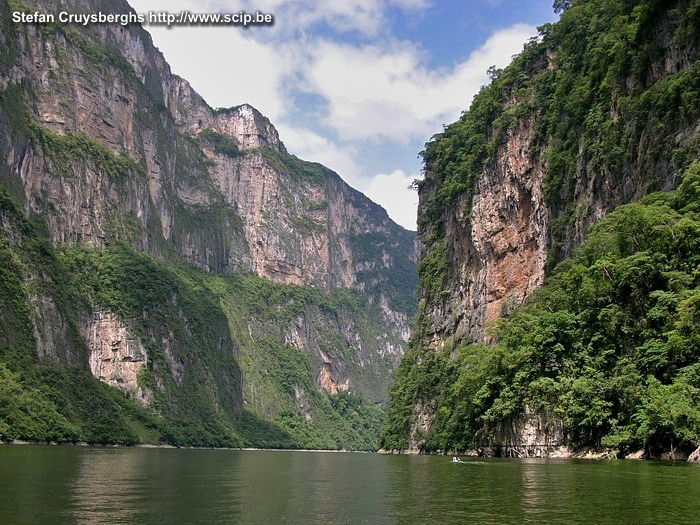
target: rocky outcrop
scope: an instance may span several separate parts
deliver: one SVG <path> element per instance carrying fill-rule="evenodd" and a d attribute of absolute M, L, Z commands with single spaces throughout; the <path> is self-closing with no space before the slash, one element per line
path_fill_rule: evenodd
<path fill-rule="evenodd" d="M 270 121 L 254 108 L 247 103 L 233 108 L 215 111 L 212 123 L 212 128 L 225 135 L 232 136 L 243 150 L 249 150 L 266 147 L 278 152 L 286 152 L 284 146 L 280 140 L 278 133 Z M 200 131 L 195 128 L 191 131 Z"/>
<path fill-rule="evenodd" d="M 663 461 L 690 461 L 690 457 L 687 451 L 674 448 L 670 450 L 662 453 L 659 459 Z"/>
<path fill-rule="evenodd" d="M 317 379 L 317 384 L 326 391 L 331 394 L 336 394 L 340 391 L 347 392 L 350 387 L 350 379 L 344 371 L 340 368 L 322 351 L 320 351 L 320 355 L 322 362 L 320 372 Z"/>
<path fill-rule="evenodd" d="M 566 444 L 563 422 L 559 418 L 534 410 L 531 406 L 526 406 L 524 412 L 501 427 L 494 437 L 490 448 L 494 449 L 496 455 L 504 457 L 550 457 L 554 455 L 561 455 Z"/>
<path fill-rule="evenodd" d="M 697 447 L 688 457 L 688 461 L 691 462 L 696 462 L 700 461 L 700 446 Z"/>
<path fill-rule="evenodd" d="M 141 389 L 138 379 L 140 371 L 146 368 L 148 359 L 147 351 L 140 339 L 129 332 L 127 328 L 114 313 L 104 310 L 98 310 L 83 325 L 82 330 L 88 349 L 88 359 L 90 371 L 94 377 L 111 386 L 133 393 L 138 400 L 144 405 L 148 404 L 150 393 L 147 389 Z"/>
<path fill-rule="evenodd" d="M 544 412 L 535 410 L 530 406 L 526 406 L 522 414 L 512 418 L 498 429 L 492 437 L 484 441 L 478 449 L 465 451 L 468 455 L 494 457 L 526 458 L 567 457 L 573 456 L 573 451 L 566 442 L 563 422 L 558 418 Z M 435 401 L 425 400 L 415 405 L 413 416 L 413 423 L 407 451 L 419 451 L 425 448 L 425 437 L 429 435 L 437 407 Z"/>
<path fill-rule="evenodd" d="M 330 315 L 322 309 L 310 306 L 302 313 L 283 325 L 279 320 L 259 319 L 248 328 L 250 337 L 255 340 L 280 330 L 285 345 L 303 352 L 313 357 L 313 370 L 317 387 L 331 394 L 341 391 L 359 393 L 376 403 L 385 403 L 390 379 L 386 371 L 395 369 L 403 355 L 402 347 L 406 342 L 394 326 L 378 326 L 367 331 L 366 321 L 380 315 L 380 310 L 370 305 L 359 317 L 357 312 L 341 312 L 337 315 Z M 401 326 L 409 321 L 405 319 L 396 325 Z"/>
<path fill-rule="evenodd" d="M 447 293 L 426 312 L 433 325 L 436 341 L 452 336 L 474 340 L 483 340 L 485 324 L 500 317 L 522 303 L 527 296 L 543 282 L 547 257 L 549 220 L 550 214 L 545 201 L 543 187 L 545 172 L 541 159 L 532 159 L 531 152 L 535 126 L 533 118 L 522 119 L 518 127 L 509 130 L 503 144 L 498 147 L 496 162 L 481 173 L 475 183 L 474 195 L 469 203 L 462 199 L 447 219 L 446 234 L 448 241 L 448 252 L 454 262 L 454 273 L 446 284 Z M 418 213 L 430 204 L 430 194 L 421 193 L 421 206 Z M 430 234 L 421 231 L 423 238 Z"/>

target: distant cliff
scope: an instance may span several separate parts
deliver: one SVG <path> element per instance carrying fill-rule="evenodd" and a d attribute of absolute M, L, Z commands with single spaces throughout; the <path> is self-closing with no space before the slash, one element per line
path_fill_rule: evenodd
<path fill-rule="evenodd" d="M 529 341 L 523 332 L 520 340 L 510 339 L 517 319 L 532 311 L 520 307 L 545 282 L 558 263 L 575 255 L 594 225 L 621 204 L 633 202 L 655 191 L 669 191 L 679 186 L 687 169 L 699 157 L 698 52 L 698 3 L 694 1 L 653 1 L 611 2 L 583 0 L 571 2 L 558 23 L 545 25 L 506 69 L 491 71 L 492 82 L 476 96 L 468 112 L 425 145 L 425 178 L 420 184 L 419 224 L 420 256 L 419 314 L 410 350 L 400 368 L 384 437 L 385 447 L 438 449 L 486 446 L 551 449 L 555 445 L 599 446 L 615 417 L 620 425 L 630 417 L 612 408 L 585 440 L 575 430 L 583 416 L 566 415 L 571 406 L 550 402 L 536 406 L 533 382 L 545 378 L 553 380 L 552 395 L 571 395 L 571 384 L 585 376 L 586 359 L 558 366 L 580 351 L 551 325 L 549 339 Z M 552 371 L 543 365 L 526 380 L 528 352 L 541 352 L 554 363 Z M 597 347 L 594 338 L 589 349 L 594 355 L 607 351 L 622 363 L 623 350 Z M 623 403 L 620 392 L 599 398 L 605 406 Z M 601 310 L 609 302 L 624 307 L 608 296 L 597 298 Z M 534 316 L 530 328 L 533 335 L 544 321 Z M 626 446 L 643 445 L 643 438 L 628 439 Z M 640 340 L 628 343 L 634 347 L 643 344 L 644 336 L 634 329 Z M 596 257 L 614 259 L 614 253 L 602 251 Z M 582 319 L 573 304 L 567 312 Z M 673 249 L 671 245 L 657 248 L 662 254 Z M 547 304 L 552 313 L 565 306 Z M 659 291 L 674 285 L 658 282 Z M 576 344 L 586 345 L 590 332 Z M 624 315 L 647 315 L 633 310 Z M 581 309 L 586 294 L 580 290 Z M 667 271 L 681 271 L 671 264 Z"/>
<path fill-rule="evenodd" d="M 271 122 L 249 105 L 213 111 L 185 80 L 171 74 L 169 66 L 141 27 L 98 24 L 81 30 L 69 25 L 14 25 L 6 19 L 3 107 L 7 116 L 3 145 L 8 175 L 18 175 L 23 184 L 25 212 L 46 218 L 53 242 L 84 243 L 100 248 L 129 234 L 129 242 L 158 257 L 173 249 L 187 262 L 211 271 L 226 273 L 245 269 L 278 282 L 313 285 L 325 289 L 340 287 L 363 289 L 401 282 L 401 272 L 411 272 L 412 235 L 391 221 L 384 210 L 344 183 L 335 173 L 317 164 L 301 161 L 288 154 Z M 103 7 L 126 12 L 128 5 L 109 2 Z M 51 3 L 36 5 L 50 11 Z"/>
<path fill-rule="evenodd" d="M 324 412 L 337 413 L 325 393 L 349 392 L 376 403 L 385 401 L 390 375 L 403 353 L 414 308 L 416 236 L 393 223 L 383 209 L 347 185 L 331 169 L 290 156 L 270 121 L 249 105 L 212 110 L 184 79 L 175 76 L 142 27 L 111 25 L 13 24 L 12 11 L 56 11 L 54 1 L 2 2 L 0 77 L 0 142 L 2 185 L 8 190 L 3 211 L 3 245 L 12 261 L 25 261 L 11 268 L 18 285 L 16 301 L 26 312 L 35 354 L 43 362 L 87 370 L 105 383 L 123 390 L 156 415 L 227 426 L 229 434 L 241 431 L 246 413 L 290 427 L 297 419 L 310 428 L 296 443 L 314 446 L 309 436 Z M 77 12 L 128 12 L 125 2 L 75 0 L 62 7 Z M 45 259 L 35 260 L 27 250 L 44 239 L 50 240 Z M 201 400 L 198 410 L 183 410 L 185 391 Z M 15 327 L 4 326 L 0 341 L 13 339 Z M 162 438 L 188 443 L 197 432 L 191 431 L 187 437 Z"/>

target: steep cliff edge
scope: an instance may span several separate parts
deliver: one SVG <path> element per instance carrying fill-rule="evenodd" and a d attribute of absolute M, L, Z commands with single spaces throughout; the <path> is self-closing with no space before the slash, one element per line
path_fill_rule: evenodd
<path fill-rule="evenodd" d="M 423 280 L 426 285 L 442 285 L 440 298 L 426 290 L 422 294 L 432 303 L 426 312 L 437 335 L 442 331 L 482 341 L 486 324 L 512 309 L 543 282 L 547 268 L 573 252 L 581 244 L 588 228 L 621 203 L 633 201 L 652 191 L 673 189 L 679 182 L 679 171 L 697 152 L 696 104 L 691 100 L 697 71 L 697 44 L 692 20 L 686 16 L 688 5 L 649 2 L 603 8 L 594 2 L 584 2 L 568 10 L 557 25 L 541 27 L 540 41 L 533 41 L 507 70 L 494 72 L 494 82 L 479 95 L 468 113 L 425 146 L 425 179 L 421 184 L 419 235 L 424 266 L 444 249 L 445 275 Z"/>
<path fill-rule="evenodd" d="M 383 441 L 388 448 L 467 448 L 477 446 L 528 447 L 523 421 L 539 418 L 542 429 L 551 428 L 551 435 L 528 445 L 547 449 L 558 445 L 601 446 L 601 438 L 628 419 L 616 410 L 598 412 L 598 426 L 584 438 L 576 430 L 588 408 L 575 417 L 566 403 L 535 403 L 535 389 L 553 385 L 533 382 L 545 378 L 557 385 L 548 394 L 564 396 L 584 375 L 585 359 L 559 367 L 593 336 L 589 333 L 577 341 L 561 337 L 562 326 L 547 325 L 550 335 L 534 342 L 524 327 L 519 340 L 511 336 L 518 321 L 531 312 L 533 334 L 545 324 L 542 311 L 520 306 L 540 287 L 559 262 L 573 256 L 587 237 L 590 228 L 622 203 L 633 202 L 654 191 L 669 191 L 678 186 L 687 167 L 699 158 L 698 49 L 697 1 L 645 1 L 609 3 L 591 0 L 571 2 L 558 23 L 541 27 L 540 33 L 505 70 L 491 72 L 493 82 L 476 96 L 468 112 L 425 145 L 425 179 L 419 183 L 420 306 L 411 349 L 400 368 Z M 607 337 L 599 334 L 589 345 L 590 360 L 608 352 L 621 362 L 634 353 L 651 335 L 628 327 L 624 341 L 600 343 Z M 599 308 L 614 304 L 631 317 L 645 316 L 649 307 L 628 311 L 615 298 L 600 296 Z M 590 398 L 615 407 L 630 402 L 619 391 Z M 531 371 L 527 362 L 539 351 L 556 364 Z M 630 437 L 624 446 L 640 445 L 646 440 L 625 427 Z M 657 282 L 643 294 L 667 290 L 673 284 Z M 601 250 L 596 256 L 614 259 L 615 254 Z M 617 376 L 597 361 L 602 373 Z M 589 382 L 603 388 L 602 376 Z M 572 304 L 566 313 L 582 315 Z M 661 254 L 674 248 L 655 246 Z M 681 271 L 673 263 L 664 271 Z M 648 248 L 641 242 L 636 248 L 640 253 Z M 563 305 L 548 305 L 556 313 Z M 524 369 L 514 377 L 516 364 Z M 693 289 L 693 278 L 683 286 Z M 643 405 L 638 394 L 633 404 Z M 663 380 L 671 383 L 672 371 Z"/>
<path fill-rule="evenodd" d="M 386 212 L 325 167 L 290 156 L 271 122 L 248 104 L 215 111 L 182 79 L 174 75 L 141 26 L 12 23 L 12 11 L 129 12 L 126 2 L 95 1 L 2 1 L 0 33 L 0 142 L 2 186 L 9 189 L 7 213 L 35 226 L 31 238 L 18 239 L 7 220 L 2 237 L 11 260 L 21 259 L 29 244 L 51 241 L 46 269 L 30 259 L 11 267 L 12 282 L 18 279 L 22 293 L 15 301 L 28 309 L 33 334 L 30 339 L 40 362 L 86 370 L 135 401 L 132 440 L 148 435 L 183 444 L 274 444 L 288 446 L 368 446 L 349 425 L 363 426 L 342 413 L 366 410 L 369 419 L 378 417 L 372 404 L 385 402 L 389 378 L 404 351 L 414 307 L 416 236 L 392 222 Z M 33 293 L 46 279 L 49 267 L 75 302 L 66 302 L 48 291 Z M 339 392 L 361 396 L 341 402 L 328 396 Z M 13 340 L 14 327 L 5 325 L 2 339 Z M 162 425 L 158 417 L 177 421 L 177 429 Z M 70 330 L 75 336 L 70 346 L 64 343 Z M 155 434 L 143 431 L 144 419 Z M 212 311 L 209 324 L 202 309 Z M 2 352 L 14 353 L 9 342 Z"/>
<path fill-rule="evenodd" d="M 249 105 L 214 111 L 184 80 L 171 74 L 169 67 L 143 28 L 96 23 L 85 28 L 60 24 L 12 24 L 5 10 L 3 100 L 7 125 L 2 142 L 7 174 L 17 174 L 23 183 L 25 211 L 47 219 L 54 242 L 86 243 L 99 248 L 130 233 L 130 242 L 158 257 L 173 249 L 187 262 L 219 273 L 247 269 L 272 280 L 323 287 L 351 287 L 362 289 L 386 280 L 408 255 L 404 250 L 412 235 L 393 223 L 382 209 L 345 184 L 335 173 L 317 164 L 303 162 L 287 153 L 272 123 Z M 359 247 L 367 242 L 386 252 L 385 268 L 367 260 Z M 36 2 L 30 7 L 14 1 L 8 9 L 53 11 L 53 4 Z M 127 12 L 130 8 L 124 3 L 109 3 L 109 12 Z M 359 273 L 369 265 L 378 275 L 366 280 Z M 66 8 L 80 11 L 88 8 L 77 1 Z M 82 162 L 93 156 L 94 167 Z M 90 9 L 99 9 L 99 3 L 90 2 Z"/>

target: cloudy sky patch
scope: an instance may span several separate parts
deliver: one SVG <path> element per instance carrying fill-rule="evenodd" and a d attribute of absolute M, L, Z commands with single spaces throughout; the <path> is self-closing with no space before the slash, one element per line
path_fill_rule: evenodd
<path fill-rule="evenodd" d="M 337 0 L 130 0 L 131 4 L 139 14 L 150 11 L 228 13 L 261 11 L 275 15 L 275 25 L 246 29 L 239 27 L 177 27 L 146 26 L 175 73 L 187 79 L 212 107 L 228 107 L 248 102 L 272 120 L 289 151 L 304 159 L 319 162 L 334 170 L 349 183 L 382 205 L 394 220 L 408 229 L 415 229 L 417 194 L 407 186 L 420 174 L 421 165 L 417 155 L 431 136 L 459 117 L 480 87 L 488 82 L 486 71 L 491 64 L 503 68 L 536 31 L 536 26 L 555 20 L 550 0 L 463 0 Z"/>

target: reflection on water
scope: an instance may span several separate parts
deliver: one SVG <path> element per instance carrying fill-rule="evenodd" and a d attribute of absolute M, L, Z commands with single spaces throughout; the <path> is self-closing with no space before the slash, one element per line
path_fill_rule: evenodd
<path fill-rule="evenodd" d="M 542 478 L 541 473 L 537 473 L 536 465 L 526 459 L 521 470 L 521 506 L 524 514 L 529 520 L 536 522 L 540 516 L 541 512 L 544 494 L 541 492 L 546 480 Z"/>
<path fill-rule="evenodd" d="M 19 446 L 0 446 L 0 523 L 74 523 L 78 524 L 155 523 L 294 523 L 307 524 L 406 523 L 697 523 L 700 515 L 700 465 L 641 462 L 605 462 L 526 460 L 486 460 L 452 464 L 447 457 L 423 456 L 382 456 L 369 454 L 268 451 L 242 451 Z"/>
<path fill-rule="evenodd" d="M 357 454 L 306 453 L 251 451 L 200 451 L 124 449 L 88 449 L 80 458 L 77 478 L 71 492 L 73 503 L 70 513 L 70 521 L 76 523 L 144 523 L 156 517 L 164 522 L 209 523 L 213 521 L 237 523 L 274 523 L 281 520 L 290 523 L 377 523 L 377 517 L 385 514 L 380 500 L 373 497 L 386 485 L 381 470 L 368 477 L 362 462 L 372 462 L 376 456 Z"/>
<path fill-rule="evenodd" d="M 85 449 L 80 456 L 78 474 L 71 489 L 72 507 L 69 511 L 69 522 L 81 524 L 110 523 L 146 523 L 155 521 L 165 523 L 201 523 L 224 519 L 237 523 L 239 516 L 239 498 L 242 487 L 233 473 L 238 472 L 239 454 L 222 451 L 189 450 L 185 455 L 182 450 L 166 449 Z"/>
<path fill-rule="evenodd" d="M 138 465 L 135 455 L 116 454 L 113 450 L 91 450 L 79 457 L 76 479 L 71 492 L 71 506 L 67 513 L 73 514 L 76 523 L 86 524 L 106 522 L 118 515 L 123 522 L 134 522 L 137 506 L 138 496 Z"/>
<path fill-rule="evenodd" d="M 241 499 L 241 523 L 274 523 L 280 521 L 287 523 L 381 523 L 386 512 L 381 494 L 386 484 L 385 473 L 376 467 L 376 456 L 365 454 L 248 451 L 243 453 L 240 476 L 252 481 L 249 496 Z"/>

